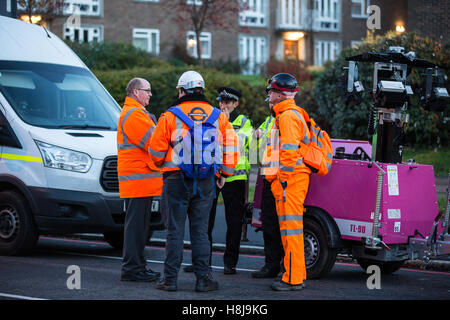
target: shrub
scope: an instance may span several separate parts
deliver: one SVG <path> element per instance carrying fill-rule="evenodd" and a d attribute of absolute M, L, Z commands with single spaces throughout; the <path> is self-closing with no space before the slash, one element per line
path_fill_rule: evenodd
<path fill-rule="evenodd" d="M 371 98 L 367 92 L 363 96 L 363 101 L 359 106 L 350 107 L 345 105 L 339 91 L 338 84 L 344 73 L 343 67 L 349 65 L 345 58 L 351 56 L 370 51 L 386 51 L 389 46 L 403 46 L 406 52 L 414 51 L 417 57 L 426 59 L 441 66 L 444 72 L 449 76 L 450 66 L 450 45 L 437 42 L 430 39 L 420 37 L 415 33 L 406 33 L 399 35 L 393 32 L 389 32 L 382 36 L 369 35 L 357 49 L 347 48 L 342 51 L 335 62 L 327 64 L 322 72 L 317 75 L 313 91 L 314 97 L 315 103 L 318 121 L 321 126 L 323 121 L 329 124 L 331 136 L 338 138 L 357 139 L 368 139 L 367 128 L 369 109 L 371 105 Z M 408 108 L 408 112 L 410 116 L 406 137 L 406 145 L 414 145 L 431 146 L 448 145 L 449 139 L 449 131 L 444 119 L 450 117 L 448 108 L 443 112 L 430 112 L 423 109 L 416 98 L 412 98 Z M 373 63 L 359 63 L 359 78 L 363 83 L 368 93 L 372 87 Z M 414 69 L 409 78 L 413 87 L 417 86 L 424 70 Z"/>
<path fill-rule="evenodd" d="M 181 67 L 169 66 L 150 68 L 137 68 L 125 70 L 94 71 L 95 74 L 105 87 L 119 104 L 122 106 L 126 95 L 125 89 L 129 80 L 134 77 L 140 77 L 146 79 L 151 83 L 153 96 L 150 101 L 150 111 L 158 117 L 164 111 L 177 99 L 177 91 L 176 87 L 179 76 L 185 71 L 194 69 L 202 74 L 206 84 L 205 95 L 214 106 L 218 106 L 216 89 L 221 86 L 231 86 L 242 91 L 242 97 L 240 100 L 240 112 L 248 116 L 253 121 L 254 127 L 263 122 L 265 118 L 269 113 L 267 104 L 264 100 L 266 97 L 263 86 L 250 86 L 246 81 L 242 80 L 237 76 L 223 73 L 217 70 L 190 66 Z"/>
<path fill-rule="evenodd" d="M 168 65 L 168 63 L 155 57 L 143 50 L 137 48 L 130 44 L 121 42 L 117 43 L 113 43 L 103 42 L 99 43 L 95 42 L 85 43 L 72 42 L 66 40 L 66 42 L 89 68 L 95 70 L 108 70 L 117 69 L 115 70 L 130 69 L 136 67 L 155 67 Z"/>

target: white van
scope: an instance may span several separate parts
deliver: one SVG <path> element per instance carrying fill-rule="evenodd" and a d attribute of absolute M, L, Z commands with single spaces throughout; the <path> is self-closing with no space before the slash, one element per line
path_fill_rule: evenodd
<path fill-rule="evenodd" d="M 123 240 L 124 204 L 118 193 L 116 129 L 121 109 L 97 79 L 69 47 L 55 35 L 43 28 L 14 19 L 0 16 L 0 215 L 0 254 L 27 254 L 36 244 L 39 234 L 103 233 L 107 241 L 115 247 L 121 247 Z M 162 225 L 159 213 L 159 199 L 155 199 L 153 210 L 151 229 L 161 229 Z"/>

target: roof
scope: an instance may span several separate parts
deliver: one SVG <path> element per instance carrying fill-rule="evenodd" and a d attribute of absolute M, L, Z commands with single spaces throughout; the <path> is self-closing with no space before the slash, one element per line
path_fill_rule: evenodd
<path fill-rule="evenodd" d="M 74 66 L 85 67 L 85 65 L 78 57 L 64 42 L 51 32 L 42 27 L 11 18 L 0 16 L 0 41 L 1 45 L 0 56 L 0 60 L 23 61 L 33 62 L 50 63 Z"/>

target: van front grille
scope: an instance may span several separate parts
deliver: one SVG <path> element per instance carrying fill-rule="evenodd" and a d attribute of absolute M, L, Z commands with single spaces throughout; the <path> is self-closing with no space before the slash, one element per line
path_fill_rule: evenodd
<path fill-rule="evenodd" d="M 107 192 L 119 192 L 118 176 L 117 169 L 117 156 L 110 156 L 112 157 L 107 157 L 104 162 L 100 178 L 100 183 L 103 189 Z"/>

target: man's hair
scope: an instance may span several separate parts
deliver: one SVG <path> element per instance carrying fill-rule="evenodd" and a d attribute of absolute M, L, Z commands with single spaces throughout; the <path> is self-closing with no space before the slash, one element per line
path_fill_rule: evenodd
<path fill-rule="evenodd" d="M 132 94 L 134 89 L 142 88 L 142 86 L 147 80 L 140 78 L 132 78 L 128 83 L 126 89 L 127 96 L 129 96 Z"/>

